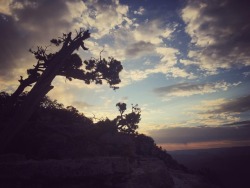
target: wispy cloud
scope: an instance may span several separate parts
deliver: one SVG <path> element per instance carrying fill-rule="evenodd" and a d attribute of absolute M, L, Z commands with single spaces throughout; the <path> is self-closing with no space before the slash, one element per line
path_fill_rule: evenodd
<path fill-rule="evenodd" d="M 156 88 L 155 87 L 154 92 L 160 96 L 165 98 L 166 99 L 170 99 L 174 97 L 186 97 L 199 94 L 200 95 L 206 94 L 208 93 L 212 93 L 220 91 L 224 91 L 228 90 L 228 88 L 239 85 L 241 83 L 233 83 L 233 84 L 222 81 L 221 82 L 209 83 L 200 84 L 186 83 L 181 83 L 173 85 L 162 87 Z"/>
<path fill-rule="evenodd" d="M 250 95 L 249 95 L 238 98 L 229 100 L 220 105 L 220 107 L 219 108 L 212 111 L 210 112 L 215 113 L 221 113 L 225 112 L 230 113 L 238 113 L 250 111 Z"/>
<path fill-rule="evenodd" d="M 207 100 L 201 101 L 198 105 L 194 105 L 194 106 L 187 110 L 189 115 L 193 117 L 192 119 L 187 122 L 189 124 L 198 125 L 200 124 L 208 126 L 219 126 L 225 124 L 234 124 L 239 121 L 241 120 L 245 120 L 245 118 L 241 118 L 242 114 L 245 113 L 247 118 L 249 115 L 249 110 L 250 112 L 249 103 L 249 95 L 245 96 L 234 99 L 223 99 L 223 98 L 212 100 Z"/>

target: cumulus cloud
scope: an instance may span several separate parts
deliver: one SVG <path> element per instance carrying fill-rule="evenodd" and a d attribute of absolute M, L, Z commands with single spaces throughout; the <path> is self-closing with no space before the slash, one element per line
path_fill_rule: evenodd
<path fill-rule="evenodd" d="M 162 87 L 156 88 L 155 87 L 154 92 L 160 96 L 169 98 L 174 97 L 183 97 L 190 96 L 194 95 L 201 94 L 213 93 L 219 91 L 226 91 L 230 87 L 236 86 L 241 83 L 233 83 L 233 84 L 222 81 L 223 82 L 207 83 L 201 84 L 181 83 L 173 85 Z"/>
<path fill-rule="evenodd" d="M 249 1 L 245 0 L 239 2 L 232 0 L 222 0 L 209 1 L 189 0 L 187 4 L 181 12 L 181 16 L 186 24 L 186 32 L 191 38 L 191 47 L 189 52 L 187 61 L 183 61 L 184 63 L 193 64 L 210 74 L 216 74 L 220 68 L 228 69 L 233 67 L 250 66 L 250 57 L 249 53 L 250 47 L 250 28 L 248 18 L 250 17 L 250 13 L 248 9 L 249 5 Z"/>
<path fill-rule="evenodd" d="M 118 55 L 123 59 L 127 59 L 140 58 L 150 55 L 154 55 L 160 59 L 160 61 L 154 64 L 150 69 L 128 70 L 124 71 L 122 77 L 123 82 L 130 83 L 126 78 L 130 79 L 131 81 L 135 80 L 136 81 L 141 80 L 146 78 L 150 75 L 159 73 L 171 77 L 178 77 L 192 79 L 196 77 L 191 72 L 187 72 L 184 67 L 180 68 L 177 64 L 178 64 L 178 56 L 180 53 L 178 49 L 171 47 L 169 47 L 163 44 L 163 38 L 169 38 L 175 29 L 169 26 L 164 25 L 162 21 L 158 20 L 153 20 L 143 23 L 141 23 L 138 27 L 132 28 L 129 30 L 123 28 L 116 31 L 114 35 L 115 42 L 115 46 L 110 46 L 109 50 L 107 50 L 109 54 L 119 51 Z M 126 48 L 123 47 L 126 46 Z"/>
<path fill-rule="evenodd" d="M 140 81 L 145 79 L 149 76 L 149 72 L 146 70 L 123 70 L 121 73 L 121 78 L 122 82 L 118 85 L 121 87 L 125 87 L 123 86 L 129 85 L 134 82 L 136 81 Z"/>
<path fill-rule="evenodd" d="M 114 40 L 113 49 L 122 49 L 125 51 L 124 55 L 126 58 L 141 57 L 148 55 L 148 52 L 155 52 L 160 56 L 162 55 L 161 50 L 154 51 L 154 49 L 162 47 L 163 49 L 165 46 L 163 40 L 165 38 L 169 38 L 173 32 L 174 32 L 175 28 L 169 25 L 164 24 L 163 20 L 156 19 L 139 23 L 136 19 L 130 19 L 131 23 L 128 23 L 127 20 L 124 22 L 128 24 L 122 27 L 118 27 L 115 31 L 111 33 Z M 172 50 L 168 46 L 168 51 Z"/>
<path fill-rule="evenodd" d="M 157 46 L 156 51 L 161 57 L 161 62 L 164 63 L 166 69 L 173 67 L 177 62 L 177 56 L 179 53 L 179 51 L 177 49 L 168 47 L 158 47 Z"/>
<path fill-rule="evenodd" d="M 175 28 L 170 27 L 166 26 L 162 20 L 158 19 L 153 19 L 155 20 L 145 21 L 145 22 L 140 24 L 133 32 L 133 33 L 135 40 L 149 42 L 153 44 L 159 44 L 163 42 L 162 39 L 165 38 L 170 37 L 173 32 L 174 32 Z"/>
<path fill-rule="evenodd" d="M 186 78 L 191 79 L 196 77 L 191 73 L 186 72 L 184 69 L 181 69 L 177 67 L 168 68 L 168 66 L 162 63 L 155 65 L 154 67 L 142 70 L 138 69 L 132 70 L 123 70 L 121 74 L 122 84 L 121 82 L 120 86 L 125 86 L 130 84 L 134 82 L 135 81 L 139 81 L 143 80 L 147 78 L 151 75 L 156 74 L 163 74 L 167 76 L 165 77 L 173 77 Z"/>
<path fill-rule="evenodd" d="M 163 39 L 170 39 L 177 26 L 176 24 L 169 25 L 160 19 L 147 20 L 139 23 L 138 20 L 129 18 L 127 6 L 117 3 L 119 1 L 109 1 L 105 2 L 97 1 L 86 3 L 88 13 L 92 9 L 91 17 L 81 21 L 84 23 L 88 20 L 92 20 L 96 32 L 93 36 L 97 39 L 102 37 L 106 41 L 112 41 L 107 44 L 103 44 L 104 48 L 102 55 L 106 57 L 111 56 L 115 57 L 120 60 L 138 59 L 150 55 L 159 56 L 161 60 L 149 69 L 128 70 L 124 69 L 121 77 L 123 86 L 131 83 L 135 81 L 146 79 L 150 75 L 160 73 L 171 77 L 194 78 L 194 75 L 183 68 L 177 66 L 179 52 L 177 48 L 167 47 L 164 43 Z M 106 24 L 108 19 L 103 20 L 99 25 L 98 22 L 98 14 L 107 14 L 104 12 L 109 12 L 113 14 L 108 15 L 107 17 L 118 20 L 113 26 L 107 27 Z M 117 7 L 121 7 L 122 13 L 116 12 Z M 103 49 L 92 51 L 97 55 Z M 115 5 L 110 6 L 112 2 L 116 2 Z M 104 19 L 104 15 L 99 17 Z M 110 28 L 116 28 L 111 30 Z"/>
<path fill-rule="evenodd" d="M 150 68 L 144 69 L 145 70 L 140 69 L 130 70 L 124 70 L 121 75 L 123 81 L 122 86 L 132 83 L 134 81 L 139 81 L 148 78 L 149 75 L 156 74 L 164 74 L 166 77 L 181 78 L 193 79 L 197 77 L 192 73 L 186 71 L 185 68 L 180 68 L 177 64 L 179 51 L 177 49 L 168 47 L 163 47 L 160 45 L 153 45 L 152 43 L 143 41 L 139 41 L 138 43 L 134 43 L 134 44 L 128 47 L 126 52 L 128 56 L 139 57 L 143 55 L 147 55 L 153 53 L 151 52 L 155 52 L 154 56 L 155 55 L 159 57 L 160 61 Z"/>
<path fill-rule="evenodd" d="M 83 12 L 83 16 L 81 20 L 80 19 L 80 23 L 84 25 L 88 28 L 92 28 L 93 32 L 94 32 L 92 36 L 93 37 L 97 39 L 99 39 L 108 34 L 114 29 L 126 27 L 126 25 L 130 25 L 134 22 L 127 17 L 128 12 L 129 8 L 127 5 L 123 5 L 118 2 L 120 1 L 114 0 L 103 1 L 99 0 L 87 0 L 85 1 L 84 2 L 88 9 L 87 10 Z"/>

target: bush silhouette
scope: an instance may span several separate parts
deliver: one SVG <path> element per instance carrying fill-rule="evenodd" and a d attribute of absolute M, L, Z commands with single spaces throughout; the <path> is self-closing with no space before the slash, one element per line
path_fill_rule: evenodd
<path fill-rule="evenodd" d="M 135 131 L 124 131 L 119 128 L 120 125 L 121 115 L 125 118 L 135 114 L 140 118 L 140 112 L 138 105 L 132 107 L 131 113 L 125 114 L 125 107 L 121 114 L 120 108 L 118 108 L 119 114 L 115 119 L 102 119 L 96 122 L 87 117 L 72 106 L 64 107 L 64 105 L 55 100 L 51 100 L 49 97 L 45 96 L 35 110 L 24 129 L 15 137 L 6 151 L 10 153 L 17 153 L 25 155 L 27 158 L 40 160 L 43 159 L 76 159 L 94 156 L 118 156 L 127 157 L 131 159 L 135 159 L 140 156 L 155 157 L 162 159 L 170 168 L 184 168 L 171 158 L 172 157 L 159 147 L 157 146 L 152 138 L 143 134 L 140 134 Z M 5 108 L 4 108 L 10 98 L 9 94 L 1 91 L 0 96 L 1 114 L 4 114 Z M 24 100 L 28 93 L 23 93 L 18 100 Z M 130 118 L 130 123 L 138 124 L 139 122 L 137 117 L 133 123 Z M 0 115 L 0 121 L 2 122 L 6 117 Z M 124 107 L 128 106 L 124 103 L 118 103 Z M 3 125 L 2 123 L 0 128 L 1 130 Z"/>

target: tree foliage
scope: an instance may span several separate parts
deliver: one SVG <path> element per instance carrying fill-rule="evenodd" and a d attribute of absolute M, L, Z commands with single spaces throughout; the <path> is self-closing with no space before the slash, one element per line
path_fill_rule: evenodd
<path fill-rule="evenodd" d="M 124 114 L 127 108 L 125 103 L 117 103 L 116 106 L 117 106 L 120 113 L 120 115 L 116 117 L 116 119 L 117 127 L 120 132 L 122 132 L 130 134 L 134 134 L 136 133 L 136 129 L 138 129 L 138 123 L 140 122 L 141 118 L 141 110 L 136 103 L 136 105 L 133 105 L 132 103 L 132 112 L 128 114 Z"/>
<path fill-rule="evenodd" d="M 31 49 L 28 51 L 33 54 L 37 61 L 33 68 L 28 69 L 27 72 L 28 77 L 24 79 L 21 75 L 19 80 L 20 84 L 16 91 L 11 95 L 15 99 L 24 91 L 26 87 L 31 86 L 39 80 L 46 69 L 50 67 L 54 62 L 54 61 L 63 49 L 72 45 L 79 43 L 72 52 L 72 53 L 67 55 L 64 60 L 66 61 L 62 66 L 58 68 L 56 75 L 65 76 L 68 80 L 72 81 L 74 79 L 82 80 L 87 84 L 93 83 L 98 84 L 102 84 L 104 79 L 109 85 L 112 89 L 119 89 L 116 85 L 121 82 L 119 75 L 123 68 L 121 62 L 112 57 L 107 58 L 109 59 L 101 58 L 92 58 L 89 60 L 82 60 L 78 53 L 75 53 L 74 50 L 79 50 L 80 47 L 84 50 L 89 50 L 85 46 L 83 41 L 91 35 L 87 31 L 80 30 L 80 32 L 76 34 L 75 38 L 71 38 L 72 33 L 65 34 L 57 39 L 53 39 L 49 42 L 57 47 L 63 46 L 58 52 L 52 53 L 48 53 L 48 47 L 44 47 L 38 46 L 36 50 Z M 81 38 L 84 40 L 79 40 Z"/>
<path fill-rule="evenodd" d="M 139 134 L 135 131 L 129 131 L 128 127 L 124 125 L 123 129 L 120 129 L 121 115 L 123 119 L 132 119 L 127 117 L 134 116 L 137 112 L 137 118 L 134 119 L 133 124 L 138 124 L 138 117 L 140 117 L 140 111 L 137 105 L 132 105 L 132 111 L 126 115 L 127 105 L 124 103 L 116 103 L 120 114 L 114 119 L 102 119 L 94 123 L 92 119 L 87 117 L 72 106 L 65 106 L 56 100 L 51 100 L 48 96 L 44 97 L 36 108 L 32 116 L 27 123 L 32 126 L 27 126 L 17 135 L 6 152 L 24 154 L 27 158 L 36 159 L 53 159 L 76 158 L 95 156 L 119 156 L 128 157 L 134 160 L 139 156 L 156 157 L 164 161 L 168 167 L 177 169 L 184 168 L 174 161 L 170 155 L 160 147 L 157 146 L 152 138 L 143 134 Z M 4 114 L 10 95 L 4 92 L 0 92 L 0 115 Z M 25 93 L 17 99 L 21 101 L 27 97 L 27 93 Z M 3 122 L 4 116 L 0 116 L 0 121 Z M 0 124 L 0 130 L 1 131 L 4 124 Z"/>

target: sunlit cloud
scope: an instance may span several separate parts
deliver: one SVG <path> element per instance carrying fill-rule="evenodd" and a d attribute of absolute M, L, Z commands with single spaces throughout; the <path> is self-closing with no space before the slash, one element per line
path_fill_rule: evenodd
<path fill-rule="evenodd" d="M 132 24 L 132 22 L 127 16 L 127 15 L 129 8 L 127 5 L 122 5 L 117 1 L 113 0 L 105 1 L 96 1 L 86 0 L 88 1 L 84 1 L 84 2 L 87 7 L 86 11 L 83 11 L 82 15 L 82 19 L 79 19 L 79 23 L 86 28 L 90 28 L 95 32 L 91 35 L 96 39 L 99 39 L 112 32 L 112 29 L 123 27 L 127 24 Z"/>
<path fill-rule="evenodd" d="M 134 14 L 139 15 L 143 15 L 145 11 L 145 9 L 141 6 L 140 5 L 139 9 L 134 11 Z"/>
<path fill-rule="evenodd" d="M 153 44 L 160 44 L 164 41 L 161 39 L 165 38 L 170 37 L 173 32 L 176 29 L 174 28 L 168 27 L 160 20 L 149 20 L 151 21 L 146 21 L 143 23 L 142 23 L 132 32 L 134 36 L 135 40 L 149 42 Z"/>
<path fill-rule="evenodd" d="M 63 104 L 65 105 L 63 106 L 71 106 L 74 100 L 75 100 L 75 96 L 74 95 L 71 91 L 72 91 L 69 86 L 65 85 L 63 86 L 65 87 L 58 87 L 57 83 L 54 84 L 55 88 L 49 92 L 48 96 L 53 100 L 56 100 Z"/>
<path fill-rule="evenodd" d="M 0 13 L 7 15 L 11 15 L 11 13 L 10 6 L 13 0 L 2 0 L 0 3 Z"/>
<path fill-rule="evenodd" d="M 180 52 L 176 49 L 167 47 L 157 47 L 156 51 L 161 57 L 161 61 L 166 67 L 166 69 L 174 66 L 177 62 L 177 56 L 179 53 Z"/>
<path fill-rule="evenodd" d="M 86 102 L 82 101 L 74 101 L 73 100 L 72 105 L 80 111 L 88 110 L 93 107 L 94 107 L 94 106 Z"/>
<path fill-rule="evenodd" d="M 177 67 L 175 67 L 168 69 L 163 65 L 165 64 L 160 64 L 152 68 L 143 70 L 133 70 L 125 71 L 127 70 L 122 71 L 121 76 L 122 82 L 120 85 L 120 86 L 124 86 L 129 85 L 137 81 L 139 81 L 143 80 L 147 78 L 151 75 L 156 74 L 162 74 L 166 76 L 174 77 L 189 78 L 194 78 L 194 76 L 184 70 Z"/>

